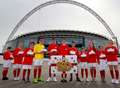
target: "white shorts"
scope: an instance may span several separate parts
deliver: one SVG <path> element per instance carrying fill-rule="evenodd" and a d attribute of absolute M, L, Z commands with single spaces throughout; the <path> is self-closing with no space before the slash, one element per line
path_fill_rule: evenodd
<path fill-rule="evenodd" d="M 22 68 L 25 69 L 32 69 L 32 65 L 23 65 Z"/>
<path fill-rule="evenodd" d="M 13 68 L 16 69 L 20 68 L 21 69 L 22 68 L 22 64 L 13 64 Z"/>
<path fill-rule="evenodd" d="M 100 72 L 101 70 L 105 70 L 107 67 L 107 60 L 100 60 L 99 68 Z"/>
<path fill-rule="evenodd" d="M 86 62 L 80 62 L 79 64 L 79 68 L 83 68 L 84 69 L 88 68 L 88 63 Z"/>
<path fill-rule="evenodd" d="M 110 61 L 109 60 L 108 65 L 118 65 L 118 61 Z"/>
<path fill-rule="evenodd" d="M 89 63 L 89 68 L 96 67 L 97 67 L 97 63 Z"/>
<path fill-rule="evenodd" d="M 43 59 L 41 60 L 34 60 L 34 64 L 32 65 L 37 66 L 42 66 L 43 64 Z"/>
<path fill-rule="evenodd" d="M 6 68 L 12 67 L 11 66 L 12 62 L 10 61 L 12 60 L 4 60 L 4 62 L 3 67 Z"/>

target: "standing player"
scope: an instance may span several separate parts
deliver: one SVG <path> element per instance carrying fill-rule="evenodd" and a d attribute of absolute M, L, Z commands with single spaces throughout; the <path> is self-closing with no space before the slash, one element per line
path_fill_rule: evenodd
<path fill-rule="evenodd" d="M 27 72 L 27 82 L 31 81 L 29 80 L 30 76 L 30 72 L 32 67 L 33 59 L 34 55 L 33 50 L 34 46 L 34 42 L 31 42 L 29 46 L 29 48 L 27 48 L 24 50 L 24 54 L 23 67 L 23 76 L 22 80 L 25 81 L 26 81 L 25 74 L 26 76 L 26 70 Z"/>
<path fill-rule="evenodd" d="M 6 49 L 3 55 L 4 62 L 3 67 L 3 73 L 2 71 L 3 76 L 2 80 L 8 80 L 9 78 L 7 76 L 9 68 L 11 65 L 11 61 L 13 58 L 13 56 L 11 52 L 11 47 L 8 47 L 7 50 Z"/>
<path fill-rule="evenodd" d="M 112 83 L 114 83 L 118 84 L 119 82 L 119 76 L 118 63 L 118 56 L 117 58 L 118 54 L 118 50 L 114 45 L 113 41 L 111 40 L 110 40 L 108 45 L 105 50 L 106 54 L 109 67 L 110 72 L 112 79 Z"/>
<path fill-rule="evenodd" d="M 51 59 L 51 57 L 52 55 L 57 55 L 58 54 L 58 46 L 55 39 L 52 39 L 52 41 L 48 47 L 49 58 Z M 47 79 L 47 81 L 51 81 L 52 79 L 53 81 L 57 81 L 57 79 L 56 79 L 56 74 L 51 74 L 51 67 L 56 65 L 49 61 L 49 78 Z M 53 76 L 53 77 L 52 76 Z M 52 78 L 51 78 L 52 77 Z"/>
<path fill-rule="evenodd" d="M 93 41 L 89 41 L 88 54 L 88 61 L 90 69 L 90 73 L 91 75 L 92 81 L 95 81 L 96 77 L 96 69 L 98 62 L 98 52 L 94 46 L 94 45 Z"/>
<path fill-rule="evenodd" d="M 100 48 L 99 51 L 98 56 L 99 54 L 99 67 L 101 79 L 102 82 L 105 82 L 105 72 L 107 65 L 107 60 L 104 48 L 103 46 L 98 47 Z"/>
<path fill-rule="evenodd" d="M 48 50 L 45 49 L 44 40 L 43 38 L 39 38 L 37 44 L 35 44 L 34 49 L 34 55 L 35 53 L 34 60 L 34 78 L 33 83 L 37 83 L 43 81 L 41 77 L 41 71 L 42 69 L 41 68 L 43 64 L 44 57 L 44 53 Z"/>
<path fill-rule="evenodd" d="M 64 56 L 69 54 L 69 47 L 64 39 L 63 41 L 62 39 L 62 42 L 59 47 L 58 49 L 59 51 L 58 50 L 59 55 L 62 55 L 64 57 L 66 57 Z M 62 77 L 61 82 L 67 82 L 66 77 L 67 79 L 67 73 L 66 72 L 62 72 L 61 77 Z"/>
<path fill-rule="evenodd" d="M 89 81 L 88 76 L 88 56 L 87 51 L 84 47 L 81 52 L 80 50 L 78 57 L 79 55 L 78 59 L 80 63 L 79 66 L 81 68 L 81 72 L 82 80 L 80 81 L 83 81 L 84 77 L 84 71 L 86 76 L 86 81 Z"/>
<path fill-rule="evenodd" d="M 19 80 L 20 79 L 19 75 L 20 77 L 20 72 L 22 67 L 22 63 L 23 57 L 24 56 L 23 53 L 24 53 L 23 48 L 23 44 L 24 43 L 20 42 L 19 41 L 18 48 L 14 48 L 16 49 L 13 51 L 14 60 L 13 65 L 13 70 L 14 80 Z"/>
<path fill-rule="evenodd" d="M 69 48 L 69 54 L 72 55 L 78 55 L 78 49 L 76 47 L 76 42 L 74 40 L 72 43 L 72 47 Z M 76 77 L 76 81 L 81 81 L 78 76 L 78 72 L 77 70 Z M 73 75 L 74 74 L 70 73 L 70 80 L 68 81 L 72 81 L 73 79 Z M 73 65 L 74 67 L 74 64 Z"/>

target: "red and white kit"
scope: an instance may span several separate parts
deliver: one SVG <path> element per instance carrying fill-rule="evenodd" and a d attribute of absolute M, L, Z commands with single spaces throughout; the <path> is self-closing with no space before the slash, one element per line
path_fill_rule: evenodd
<path fill-rule="evenodd" d="M 24 54 L 24 51 L 22 49 L 18 48 L 16 48 L 13 52 L 13 54 L 14 60 L 13 65 L 14 63 L 13 68 L 21 68 L 22 67 L 22 63 Z"/>
<path fill-rule="evenodd" d="M 58 45 L 54 43 L 52 43 L 48 46 L 49 58 L 51 59 L 51 56 L 59 54 L 58 53 Z M 51 75 L 51 66 L 56 66 L 56 64 L 52 62 L 50 61 L 52 60 L 50 60 L 48 64 L 49 66 L 49 75 L 51 78 L 52 73 Z M 56 75 L 54 74 L 53 74 L 54 76 Z"/>
<path fill-rule="evenodd" d="M 79 51 L 78 59 L 79 61 L 79 66 L 80 68 L 87 69 L 88 67 L 88 55 L 86 51 L 82 52 L 84 51 Z"/>
<path fill-rule="evenodd" d="M 118 54 L 118 49 L 114 46 L 110 46 L 112 47 L 106 47 L 105 52 L 107 57 L 108 65 L 118 65 L 118 56 L 117 58 Z"/>
<path fill-rule="evenodd" d="M 98 55 L 99 57 L 99 68 L 100 72 L 101 70 L 105 70 L 107 67 L 107 61 L 106 54 L 104 50 L 100 50 Z"/>
<path fill-rule="evenodd" d="M 32 67 L 34 54 L 33 51 L 34 50 L 30 48 L 26 48 L 24 51 L 24 58 L 22 63 L 23 65 L 23 69 L 31 69 Z"/>
<path fill-rule="evenodd" d="M 13 56 L 11 52 L 7 50 L 6 50 L 3 55 L 4 63 L 3 64 L 3 68 L 9 68 L 11 66 L 12 62 L 11 60 L 13 59 Z"/>
<path fill-rule="evenodd" d="M 61 44 L 58 49 L 58 54 L 63 56 L 68 55 L 69 55 L 69 46 L 66 44 Z M 61 76 L 62 78 L 66 78 L 67 76 L 66 72 L 62 72 Z"/>
<path fill-rule="evenodd" d="M 88 51 L 88 59 L 89 67 L 96 67 L 98 62 L 98 51 L 94 48 L 89 48 Z"/>

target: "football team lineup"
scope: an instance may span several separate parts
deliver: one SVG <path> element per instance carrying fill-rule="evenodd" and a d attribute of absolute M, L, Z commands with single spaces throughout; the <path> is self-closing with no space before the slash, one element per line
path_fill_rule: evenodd
<path fill-rule="evenodd" d="M 76 81 L 81 82 L 83 81 L 88 82 L 96 82 L 96 71 L 97 67 L 99 70 L 98 70 L 100 74 L 101 82 L 105 83 L 106 81 L 106 71 L 109 67 L 109 71 L 111 75 L 111 83 L 116 84 L 120 83 L 119 82 L 119 78 L 118 59 L 118 50 L 115 43 L 111 40 L 109 40 L 108 44 L 105 46 L 99 46 L 99 48 L 96 48 L 94 45 L 94 41 L 90 40 L 89 41 L 88 48 L 83 47 L 80 51 L 76 47 L 76 41 L 73 41 L 70 48 L 64 38 L 59 45 L 57 43 L 55 38 L 54 37 L 46 50 L 46 47 L 44 45 L 44 37 L 40 38 L 38 38 L 37 43 L 31 42 L 30 41 L 29 47 L 25 48 L 23 48 L 23 43 L 21 42 L 19 42 L 18 47 L 17 47 L 13 50 L 11 50 L 11 47 L 8 47 L 5 51 L 3 55 L 4 61 L 3 65 L 2 80 L 7 80 L 9 79 L 7 75 L 12 63 L 13 72 L 13 80 L 18 81 L 18 80 L 22 80 L 24 82 L 31 82 L 35 84 L 46 81 L 48 82 L 51 81 L 57 82 L 58 80 L 57 75 L 58 77 L 58 73 L 60 77 L 59 76 L 60 81 L 64 83 L 73 81 L 73 77 L 75 74 Z M 47 67 L 48 69 L 47 73 L 48 71 L 49 77 L 45 80 L 44 81 L 44 77 L 41 76 L 42 72 L 42 68 L 44 61 L 44 54 L 47 53 L 48 55 L 48 62 L 46 66 L 45 66 L 43 70 L 45 70 Z M 32 69 L 33 75 L 33 79 L 30 78 L 31 71 Z M 22 76 L 20 79 L 20 73 L 22 71 Z M 90 73 L 90 77 L 87 76 L 89 76 L 88 73 Z M 13 60 L 13 63 L 10 61 Z"/>
<path fill-rule="evenodd" d="M 7 87 L 16 88 L 50 88 L 48 87 L 57 88 L 97 88 L 101 87 L 108 88 L 119 88 L 120 80 L 119 63 L 119 59 L 120 53 L 119 53 L 118 34 L 112 31 L 112 29 L 116 30 L 116 24 L 117 19 L 113 18 L 118 16 L 114 12 L 112 6 L 109 7 L 110 1 L 105 4 L 105 7 L 103 6 L 106 1 L 102 2 L 102 0 L 95 3 L 94 4 L 94 0 L 90 2 L 88 1 L 82 1 L 80 2 L 76 0 L 51 0 L 41 4 L 33 2 L 28 1 L 32 9 L 30 9 L 22 15 L 20 13 L 17 17 L 18 19 L 20 14 L 21 15 L 20 19 L 16 21 L 15 26 L 11 31 L 6 39 L 4 46 L 0 47 L 2 52 L 0 58 L 0 88 L 9 88 Z M 22 0 L 20 2 L 15 1 L 16 5 L 19 3 L 20 7 L 20 10 L 24 10 L 27 5 L 21 6 Z M 58 10 L 55 9 L 59 9 L 59 15 L 54 16 Z M 104 12 L 107 5 L 107 8 L 111 8 L 110 13 L 108 9 Z M 32 8 L 31 4 L 38 5 L 33 7 Z M 111 13 L 112 17 L 106 17 L 111 15 L 108 14 Z M 7 28 L 7 25 L 5 25 L 7 30 L 12 27 Z M 45 15 L 50 12 L 52 14 Z M 14 20 L 10 14 L 12 20 L 9 21 Z M 111 18 L 113 19 L 110 24 Z M 1 13 L 5 13 L 2 10 Z M 67 22 L 71 20 L 73 22 Z M 76 25 L 70 25 L 74 23 Z M 112 1 L 111 5 L 114 3 Z M 78 13 L 75 11 L 77 9 Z M 18 13 L 16 11 L 14 14 Z M 50 25 L 48 24 L 50 20 Z M 70 9 L 71 15 L 69 12 Z M 64 16 L 62 16 L 64 12 Z M 50 16 L 51 20 L 48 16 Z M 24 31 L 21 29 L 25 29 Z M 25 31 L 25 33 L 21 33 Z M 28 32 L 26 31 L 31 30 Z M 103 32 L 105 33 L 98 33 Z M 105 14 L 107 12 L 107 15 Z M 40 27 L 37 26 L 40 25 Z M 7 13 L 7 8 L 6 11 Z M 43 15 L 44 12 L 44 17 Z"/>

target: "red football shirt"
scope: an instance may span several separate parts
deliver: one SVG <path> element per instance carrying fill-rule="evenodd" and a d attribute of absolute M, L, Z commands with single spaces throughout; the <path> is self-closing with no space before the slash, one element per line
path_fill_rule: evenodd
<path fill-rule="evenodd" d="M 61 44 L 58 49 L 59 56 L 60 55 L 64 55 L 62 56 L 69 55 L 69 46 L 66 44 Z"/>
<path fill-rule="evenodd" d="M 88 62 L 88 56 L 86 51 L 79 51 L 78 60 L 80 62 Z"/>
<path fill-rule="evenodd" d="M 6 60 L 10 60 L 12 57 L 12 53 L 10 51 L 6 50 L 3 54 L 3 59 Z"/>
<path fill-rule="evenodd" d="M 13 51 L 14 60 L 14 64 L 22 64 L 23 56 L 24 56 L 23 53 L 24 53 L 22 49 L 18 48 L 14 48 L 16 49 Z"/>
<path fill-rule="evenodd" d="M 118 49 L 114 46 L 110 46 L 112 47 L 106 47 L 105 52 L 107 57 L 107 61 L 118 61 L 118 56 L 117 58 L 118 54 Z"/>
<path fill-rule="evenodd" d="M 53 55 L 57 55 L 58 53 L 58 45 L 54 43 L 51 43 L 48 47 L 49 56 Z"/>
<path fill-rule="evenodd" d="M 24 51 L 24 57 L 23 64 L 28 65 L 32 65 L 33 61 L 34 53 L 33 54 L 33 49 L 29 48 L 26 48 Z"/>
<path fill-rule="evenodd" d="M 91 63 L 97 63 L 98 61 L 98 51 L 94 48 L 89 48 L 88 51 L 88 62 Z"/>
<path fill-rule="evenodd" d="M 69 50 L 69 54 L 74 55 L 78 55 L 78 49 L 75 47 L 70 47 Z"/>

